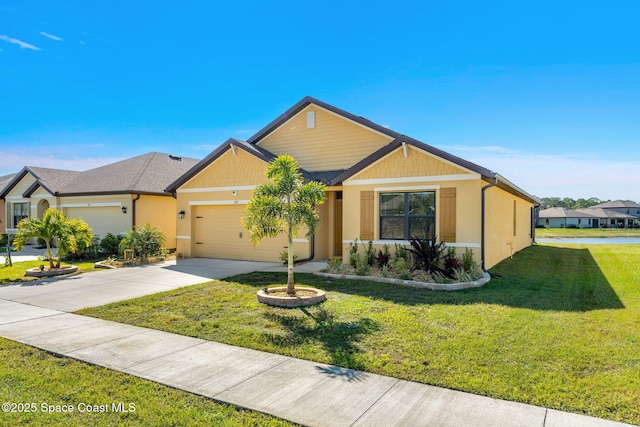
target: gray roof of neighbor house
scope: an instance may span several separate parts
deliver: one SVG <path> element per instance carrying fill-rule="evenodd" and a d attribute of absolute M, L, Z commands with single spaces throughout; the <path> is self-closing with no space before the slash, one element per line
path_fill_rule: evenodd
<path fill-rule="evenodd" d="M 546 209 L 542 210 L 538 213 L 540 218 L 596 218 L 597 216 L 583 211 L 573 210 L 561 207 L 553 207 Z"/>
<path fill-rule="evenodd" d="M 0 176 L 0 193 L 4 191 L 4 189 L 12 180 L 15 176 L 17 174 L 12 174 L 8 175 Z"/>
<path fill-rule="evenodd" d="M 265 137 L 309 105 L 313 104 L 361 125 L 370 128 L 393 138 L 391 142 L 346 170 L 339 170 L 316 172 L 301 171 L 306 179 L 314 179 L 329 185 L 339 185 L 345 180 L 405 144 L 410 145 L 477 173 L 487 182 L 496 182 L 498 187 L 524 198 L 537 205 L 540 201 L 497 173 L 434 147 L 379 125 L 363 117 L 358 116 L 314 98 L 306 96 L 247 140 L 243 141 L 229 139 L 184 175 L 167 187 L 167 191 L 174 192 L 181 186 L 229 149 L 231 144 L 241 148 L 268 162 L 277 155 L 260 148 L 257 144 Z"/>
<path fill-rule="evenodd" d="M 164 190 L 167 185 L 182 175 L 200 161 L 196 159 L 176 156 L 155 152 L 145 154 L 86 171 L 68 184 L 60 191 L 60 195 L 76 195 L 130 193 L 153 194 L 167 194 Z"/>
<path fill-rule="evenodd" d="M 0 194 L 0 198 L 4 198 L 10 191 L 27 173 L 31 173 L 37 180 L 24 192 L 23 196 L 28 197 L 40 186 L 51 194 L 58 196 L 112 194 L 129 194 L 133 193 L 146 194 L 167 195 L 164 189 L 168 183 L 172 182 L 196 164 L 200 160 L 153 152 L 82 172 L 27 166 L 22 169 L 5 187 Z"/>
<path fill-rule="evenodd" d="M 603 219 L 605 218 L 610 219 L 634 219 L 638 217 L 627 214 L 614 211 L 607 209 L 597 208 L 591 207 L 589 208 L 580 209 L 581 213 L 582 212 L 588 213 L 595 217 Z"/>
<path fill-rule="evenodd" d="M 604 209 L 611 208 L 640 208 L 640 204 L 630 201 L 616 200 L 614 201 L 606 202 L 604 203 L 592 206 L 591 208 L 600 208 Z"/>

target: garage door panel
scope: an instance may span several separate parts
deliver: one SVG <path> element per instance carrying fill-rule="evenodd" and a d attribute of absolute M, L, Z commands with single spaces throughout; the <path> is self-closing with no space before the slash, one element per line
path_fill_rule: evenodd
<path fill-rule="evenodd" d="M 283 235 L 275 239 L 264 239 L 259 246 L 253 247 L 249 241 L 249 233 L 244 228 L 240 220 L 243 215 L 243 206 L 195 206 L 194 211 L 194 231 L 193 250 L 194 256 L 199 257 L 264 261 L 278 261 L 281 253 L 286 245 L 286 239 Z"/>
<path fill-rule="evenodd" d="M 79 207 L 65 208 L 65 215 L 69 218 L 80 218 L 92 228 L 94 233 L 102 238 L 109 232 L 116 234 L 123 232 L 130 228 L 130 220 L 126 215 L 122 215 L 120 207 Z"/>

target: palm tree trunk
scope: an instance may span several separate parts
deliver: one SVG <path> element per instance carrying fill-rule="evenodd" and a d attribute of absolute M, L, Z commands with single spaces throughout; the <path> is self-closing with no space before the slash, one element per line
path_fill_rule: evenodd
<path fill-rule="evenodd" d="M 295 295 L 294 274 L 294 262 L 293 239 L 291 230 L 289 227 L 288 234 L 288 269 L 287 292 L 288 295 Z"/>
<path fill-rule="evenodd" d="M 47 250 L 47 257 L 49 261 L 50 267 L 50 269 L 54 269 L 54 265 L 52 257 L 50 243 L 49 241 L 45 241 Z"/>

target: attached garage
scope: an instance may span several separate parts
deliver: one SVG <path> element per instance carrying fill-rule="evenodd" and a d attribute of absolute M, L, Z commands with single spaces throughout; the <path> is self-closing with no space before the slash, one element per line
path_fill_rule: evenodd
<path fill-rule="evenodd" d="M 92 227 L 94 234 L 102 238 L 108 233 L 118 234 L 131 228 L 131 220 L 128 215 L 123 215 L 121 210 L 120 203 L 114 204 L 111 206 L 98 206 L 66 207 L 63 204 L 63 212 L 69 218 L 74 218 L 79 217 Z"/>
<path fill-rule="evenodd" d="M 250 244 L 248 231 L 245 230 L 240 220 L 243 215 L 244 205 L 205 205 L 205 206 L 192 206 L 193 236 L 192 243 L 193 247 L 192 252 L 195 257 L 249 260 L 258 261 L 278 261 L 280 253 L 284 251 L 287 245 L 286 238 L 282 236 L 272 239 L 264 239 L 257 248 Z"/>

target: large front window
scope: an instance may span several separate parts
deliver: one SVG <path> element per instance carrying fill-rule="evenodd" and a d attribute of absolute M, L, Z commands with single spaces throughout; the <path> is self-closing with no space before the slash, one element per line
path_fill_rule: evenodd
<path fill-rule="evenodd" d="M 16 228 L 21 220 L 29 217 L 29 205 L 28 201 L 23 203 L 12 203 L 13 213 L 13 222 L 12 227 Z"/>
<path fill-rule="evenodd" d="M 434 233 L 435 225 L 435 192 L 431 191 L 427 192 L 404 192 L 380 193 L 380 239 L 407 240 L 411 237 L 416 237 L 425 238 Z"/>

